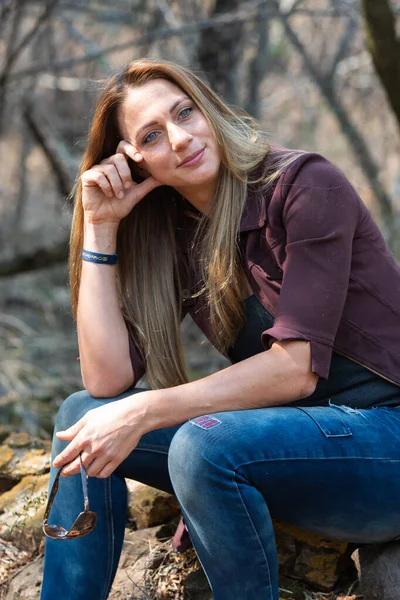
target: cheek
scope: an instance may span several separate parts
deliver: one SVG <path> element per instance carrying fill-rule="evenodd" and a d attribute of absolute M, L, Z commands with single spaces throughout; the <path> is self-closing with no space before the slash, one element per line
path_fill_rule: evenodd
<path fill-rule="evenodd" d="M 154 176 L 158 173 L 162 173 L 170 166 L 169 164 L 170 160 L 165 152 L 160 149 L 153 148 L 152 150 L 142 151 L 142 155 L 144 159 L 143 167 L 152 175 Z"/>
<path fill-rule="evenodd" d="M 203 134 L 210 138 L 216 139 L 215 138 L 215 137 L 212 129 L 206 118 L 202 116 L 200 119 L 199 124 L 199 128 Z"/>
<path fill-rule="evenodd" d="M 218 145 L 217 140 L 212 129 L 210 127 L 207 121 L 206 120 L 204 124 L 203 122 L 202 130 L 202 134 L 208 141 L 208 146 L 210 147 L 219 155 Z"/>

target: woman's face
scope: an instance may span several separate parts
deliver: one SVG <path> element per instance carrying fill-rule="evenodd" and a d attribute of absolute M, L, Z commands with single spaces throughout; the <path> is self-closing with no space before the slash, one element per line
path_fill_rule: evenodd
<path fill-rule="evenodd" d="M 118 123 L 122 137 L 133 145 L 143 158 L 139 164 L 146 172 L 165 185 L 173 187 L 188 197 L 198 189 L 211 191 L 216 182 L 221 162 L 217 143 L 206 118 L 191 99 L 176 85 L 166 80 L 156 79 L 136 88 L 130 88 L 118 114 Z M 200 153 L 193 161 L 185 166 L 183 162 L 200 151 Z"/>

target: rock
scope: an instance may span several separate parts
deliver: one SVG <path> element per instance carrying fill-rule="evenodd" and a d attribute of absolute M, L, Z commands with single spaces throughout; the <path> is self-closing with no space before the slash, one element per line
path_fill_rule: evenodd
<path fill-rule="evenodd" d="M 400 541 L 388 542 L 389 543 L 363 545 L 353 553 L 352 557 L 357 568 L 360 582 L 360 586 L 364 600 L 400 600 Z"/>
<path fill-rule="evenodd" d="M 14 451 L 10 447 L 6 446 L 1 446 L 0 449 L 0 494 L 8 490 L 12 487 L 14 483 L 9 476 L 5 475 L 8 470 L 8 465 L 14 456 Z"/>
<path fill-rule="evenodd" d="M 145 594 L 145 583 L 146 561 L 149 551 L 159 543 L 156 538 L 159 527 L 132 532 L 126 531 L 125 538 L 118 569 L 109 597 L 110 600 L 125 600 L 131 596 L 137 600 L 148 600 L 149 596 Z M 11 580 L 5 600 L 39 600 L 43 573 L 43 556 L 25 567 Z M 58 596 L 55 590 L 54 597 Z"/>
<path fill-rule="evenodd" d="M 2 486 L 8 485 L 7 489 L 9 489 L 24 477 L 30 475 L 41 475 L 50 471 L 51 448 L 51 442 L 46 440 L 41 440 L 24 433 L 12 433 L 3 442 L 0 448 L 0 482 L 3 482 Z"/>
<path fill-rule="evenodd" d="M 128 491 L 128 514 L 130 518 L 134 520 L 138 529 L 146 528 L 161 524 L 170 519 L 180 514 L 180 508 L 175 496 L 132 480 L 126 480 Z"/>
<path fill-rule="evenodd" d="M 40 596 L 40 592 L 43 575 L 43 557 L 40 557 L 25 567 L 11 580 L 5 600 L 39 600 Z"/>
<path fill-rule="evenodd" d="M 149 596 L 147 590 L 146 577 L 148 556 L 150 551 L 160 544 L 157 538 L 159 527 L 153 527 L 132 532 L 126 530 L 123 548 L 117 572 L 109 597 L 110 600 L 124 600 L 131 597 L 138 600 L 144 599 L 148 600 Z"/>
<path fill-rule="evenodd" d="M 10 490 L 4 493 L 0 497 L 0 537 L 13 542 L 21 549 L 32 551 L 38 548 L 43 536 L 41 527 L 47 498 L 47 493 L 49 482 L 49 473 L 43 475 L 35 476 L 30 475 L 25 477 L 16 485 Z"/>
<path fill-rule="evenodd" d="M 211 590 L 206 576 L 203 570 L 199 568 L 199 570 L 192 572 L 188 574 L 185 580 L 184 587 L 184 600 L 213 600 L 213 595 Z"/>
<path fill-rule="evenodd" d="M 278 551 L 279 566 L 280 572 L 284 575 L 299 579 L 320 591 L 330 591 L 336 583 L 340 574 L 347 568 L 351 566 L 351 560 L 348 551 L 348 544 L 344 542 L 326 540 L 320 537 L 290 525 L 274 521 L 274 527 Z"/>
<path fill-rule="evenodd" d="M 25 432 L 20 432 L 16 433 L 11 433 L 4 441 L 4 443 L 11 447 L 27 447 L 32 445 L 33 438 Z"/>
<path fill-rule="evenodd" d="M 0 426 L 0 444 L 12 433 L 12 429 L 10 425 L 6 425 L 2 424 Z"/>
<path fill-rule="evenodd" d="M 7 580 L 19 569 L 23 566 L 31 562 L 33 558 L 31 554 L 18 548 L 10 542 L 2 539 L 0 539 L 0 598 L 3 598 L 2 592 L 2 588 Z"/>

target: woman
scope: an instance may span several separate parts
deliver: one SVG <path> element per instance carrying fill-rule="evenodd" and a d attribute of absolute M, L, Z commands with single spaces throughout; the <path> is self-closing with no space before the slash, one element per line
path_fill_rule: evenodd
<path fill-rule="evenodd" d="M 190 70 L 167 61 L 137 60 L 108 82 L 98 102 L 77 187 L 71 242 L 71 279 L 73 308 L 77 319 L 82 376 L 86 390 L 69 396 L 60 408 L 55 428 L 51 482 L 61 467 L 63 476 L 48 522 L 70 526 L 83 506 L 79 456 L 89 475 L 90 509 L 97 513 L 97 525 L 87 536 L 65 542 L 47 538 L 42 600 L 53 598 L 95 600 L 108 596 L 120 556 L 126 517 L 126 476 L 177 495 L 194 546 L 217 600 L 278 600 L 277 557 L 271 516 L 328 537 L 360 543 L 387 541 L 400 536 L 400 368 L 400 270 L 364 204 L 343 174 L 319 154 L 270 147 L 253 119 L 231 109 Z M 180 321 L 187 312 L 233 365 L 212 375 L 188 384 L 180 336 Z M 145 370 L 152 390 L 133 388 Z"/>

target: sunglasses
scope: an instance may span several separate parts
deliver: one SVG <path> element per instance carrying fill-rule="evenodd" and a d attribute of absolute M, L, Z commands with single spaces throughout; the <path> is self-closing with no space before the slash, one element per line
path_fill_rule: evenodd
<path fill-rule="evenodd" d="M 58 540 L 79 538 L 86 535 L 92 531 L 96 525 L 97 519 L 97 514 L 89 509 L 88 490 L 87 480 L 88 476 L 83 465 L 81 456 L 79 454 L 82 485 L 84 500 L 84 511 L 79 514 L 72 526 L 68 531 L 63 527 L 59 525 L 48 525 L 48 518 L 54 499 L 58 490 L 61 468 L 58 472 L 53 483 L 46 508 L 42 528 L 45 535 L 49 538 Z"/>

